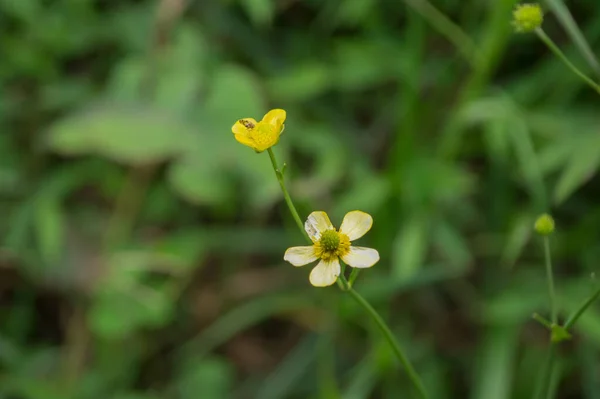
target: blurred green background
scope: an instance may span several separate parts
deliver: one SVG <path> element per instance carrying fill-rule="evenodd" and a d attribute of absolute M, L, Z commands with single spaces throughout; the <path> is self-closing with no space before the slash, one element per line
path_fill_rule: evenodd
<path fill-rule="evenodd" d="M 356 287 L 387 319 L 423 378 L 433 398 L 531 398 L 546 355 L 547 331 L 529 319 L 533 311 L 549 314 L 540 240 L 531 234 L 534 218 L 543 211 L 552 211 L 559 227 L 552 240 L 560 305 L 566 315 L 596 288 L 600 253 L 600 123 L 599 96 L 577 79 L 532 35 L 515 35 L 509 23 L 515 0 L 434 0 L 440 15 L 423 0 L 161 0 L 0 0 L 0 399 L 323 398 L 372 399 L 410 398 L 410 384 L 370 318 L 337 288 L 315 289 L 308 284 L 309 267 L 295 269 L 281 259 L 286 247 L 304 244 L 285 206 L 268 158 L 236 143 L 230 130 L 235 119 L 260 116 L 271 107 L 287 109 L 286 132 L 275 149 L 280 162 L 287 162 L 286 180 L 303 218 L 312 210 L 326 210 L 337 226 L 347 211 L 360 209 L 374 215 L 374 228 L 360 243 L 380 250 L 381 262 L 360 276 Z M 600 399 L 600 308 L 593 305 L 578 325 L 574 339 L 560 348 L 558 398 Z M 600 5 L 597 0 L 566 2 L 593 50 L 600 54 Z M 555 14 L 548 14 L 543 27 L 578 66 L 596 77 Z"/>

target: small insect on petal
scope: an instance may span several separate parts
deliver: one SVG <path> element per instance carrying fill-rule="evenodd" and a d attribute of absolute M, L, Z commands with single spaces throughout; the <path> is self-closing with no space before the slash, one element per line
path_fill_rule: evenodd
<path fill-rule="evenodd" d="M 248 119 L 240 119 L 238 122 L 242 124 L 242 125 L 248 129 L 252 129 L 256 126 L 255 125 L 253 122 Z"/>

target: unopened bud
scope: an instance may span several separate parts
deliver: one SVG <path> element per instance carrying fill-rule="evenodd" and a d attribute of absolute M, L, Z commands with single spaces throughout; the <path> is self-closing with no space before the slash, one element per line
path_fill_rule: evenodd
<path fill-rule="evenodd" d="M 546 236 L 552 234 L 555 229 L 555 223 L 552 217 L 548 214 L 543 214 L 537 219 L 534 226 L 535 230 L 538 234 Z"/>
<path fill-rule="evenodd" d="M 523 4 L 517 5 L 513 12 L 513 25 L 516 31 L 522 33 L 532 32 L 533 31 L 541 26 L 543 21 L 543 12 L 539 4 L 535 3 Z"/>

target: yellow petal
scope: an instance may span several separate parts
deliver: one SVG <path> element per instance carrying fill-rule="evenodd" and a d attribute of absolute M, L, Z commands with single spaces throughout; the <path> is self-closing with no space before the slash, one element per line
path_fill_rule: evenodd
<path fill-rule="evenodd" d="M 331 222 L 328 216 L 325 212 L 321 211 L 315 211 L 310 214 L 305 224 L 305 229 L 311 239 L 314 243 L 319 240 L 322 232 L 326 230 L 333 229 Z"/>
<path fill-rule="evenodd" d="M 257 152 L 256 145 L 250 136 L 243 134 L 235 134 L 234 137 L 238 142 L 242 144 L 252 148 Z"/>
<path fill-rule="evenodd" d="M 372 226 L 373 222 L 372 217 L 368 214 L 364 212 L 360 211 L 351 211 L 346 214 L 343 220 L 342 224 L 340 228 L 340 232 L 348 236 L 351 241 L 357 239 L 361 237 L 369 231 Z"/>
<path fill-rule="evenodd" d="M 232 131 L 234 134 L 241 135 L 248 135 L 249 133 L 257 124 L 256 120 L 252 118 L 245 118 L 237 121 L 236 122 L 232 127 Z"/>
<path fill-rule="evenodd" d="M 289 262 L 295 266 L 303 266 L 316 260 L 317 258 L 313 246 L 301 246 L 299 247 L 292 247 L 287 249 L 284 255 L 284 260 Z"/>
<path fill-rule="evenodd" d="M 272 125 L 276 128 L 278 135 L 283 131 L 283 125 L 285 121 L 286 117 L 286 111 L 282 109 L 272 109 L 263 117 L 262 122 Z"/>
<path fill-rule="evenodd" d="M 256 126 L 249 134 L 254 142 L 256 147 L 256 151 L 261 152 L 277 144 L 279 140 L 279 133 L 273 125 L 267 124 L 261 121 Z"/>
<path fill-rule="evenodd" d="M 337 257 L 334 257 L 327 262 L 322 259 L 317 265 L 311 272 L 309 278 L 311 284 L 316 287 L 324 287 L 329 286 L 335 283 L 341 271 L 339 260 Z"/>
<path fill-rule="evenodd" d="M 342 260 L 348 265 L 352 267 L 361 268 L 367 268 L 372 266 L 379 261 L 380 258 L 377 250 L 371 248 L 359 247 L 351 246 L 349 252 L 343 256 L 342 255 Z"/>

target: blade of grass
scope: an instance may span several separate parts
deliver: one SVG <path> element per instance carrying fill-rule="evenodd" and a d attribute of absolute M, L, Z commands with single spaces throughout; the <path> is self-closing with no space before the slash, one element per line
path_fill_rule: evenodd
<path fill-rule="evenodd" d="M 250 396 L 263 399 L 282 399 L 293 396 L 294 389 L 297 384 L 302 378 L 311 365 L 313 365 L 316 357 L 319 338 L 311 335 L 302 340 L 279 365 L 275 371 L 265 378 L 259 390 Z"/>
<path fill-rule="evenodd" d="M 441 12 L 427 0 L 405 0 L 405 3 L 419 13 L 433 28 L 437 30 L 453 44 L 464 57 L 472 63 L 476 63 L 476 46 L 472 39 L 455 23 L 449 18 Z"/>
<path fill-rule="evenodd" d="M 569 10 L 562 0 L 545 0 L 549 7 L 555 14 L 559 22 L 567 32 L 573 42 L 592 69 L 597 76 L 600 77 L 600 64 L 597 59 L 585 37 L 581 31 Z"/>
<path fill-rule="evenodd" d="M 600 399 L 600 380 L 597 376 L 597 370 L 600 368 L 598 347 L 589 341 L 583 341 L 578 344 L 578 358 L 581 364 L 581 378 L 582 392 L 586 399 Z"/>
<path fill-rule="evenodd" d="M 478 373 L 472 396 L 473 399 L 507 399 L 511 397 L 513 378 L 513 373 L 515 369 L 515 361 L 517 346 L 517 342 L 519 327 L 515 326 L 493 326 L 489 328 L 482 343 L 481 352 L 481 362 L 478 368 Z"/>
<path fill-rule="evenodd" d="M 206 355 L 212 350 L 226 342 L 236 334 L 241 331 L 262 321 L 276 314 L 288 312 L 309 307 L 313 304 L 312 296 L 304 294 L 294 294 L 265 296 L 242 304 L 228 312 L 217 320 L 210 326 L 180 348 L 183 353 L 196 352 L 196 356 L 200 357 Z"/>

